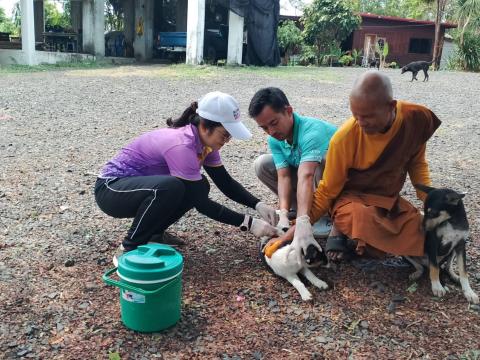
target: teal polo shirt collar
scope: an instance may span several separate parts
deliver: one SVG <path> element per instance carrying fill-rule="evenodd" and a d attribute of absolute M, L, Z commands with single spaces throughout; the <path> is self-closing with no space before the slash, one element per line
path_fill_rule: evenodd
<path fill-rule="evenodd" d="M 288 149 L 289 148 L 296 148 L 298 144 L 299 122 L 300 122 L 298 118 L 296 113 L 293 113 L 294 126 L 293 127 L 293 141 L 291 146 L 286 139 L 285 141 L 284 139 L 284 147 Z"/>

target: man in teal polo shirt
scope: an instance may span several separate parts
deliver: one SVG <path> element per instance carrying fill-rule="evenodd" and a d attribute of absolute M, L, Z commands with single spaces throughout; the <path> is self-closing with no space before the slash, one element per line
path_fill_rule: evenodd
<path fill-rule="evenodd" d="M 337 128 L 333 125 L 323 120 L 302 116 L 294 112 L 284 92 L 277 88 L 271 87 L 259 90 L 252 98 L 249 108 L 249 114 L 265 132 L 269 134 L 268 141 L 271 154 L 262 155 L 255 160 L 255 170 L 258 177 L 266 186 L 279 196 L 279 221 L 277 226 L 286 230 L 289 226 L 288 214 L 290 209 L 296 211 L 297 218 L 308 214 L 312 205 L 313 193 L 322 177 L 324 160 L 330 140 Z M 323 224 L 317 224 L 319 235 L 327 235 L 329 231 L 326 219 L 322 219 Z"/>

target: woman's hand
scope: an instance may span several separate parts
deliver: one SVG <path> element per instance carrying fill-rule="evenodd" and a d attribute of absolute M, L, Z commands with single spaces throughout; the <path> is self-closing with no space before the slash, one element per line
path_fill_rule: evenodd
<path fill-rule="evenodd" d="M 277 223 L 278 216 L 274 208 L 271 207 L 264 203 L 264 202 L 261 201 L 256 204 L 255 208 L 258 213 L 263 220 L 267 221 L 270 225 L 275 226 Z"/>
<path fill-rule="evenodd" d="M 252 223 L 250 229 L 249 229 L 251 233 L 258 237 L 267 236 L 271 237 L 272 236 L 277 236 L 280 232 L 277 228 L 271 225 L 267 222 L 263 220 L 259 219 L 253 218 Z"/>
<path fill-rule="evenodd" d="M 249 231 L 257 237 L 263 237 L 263 236 L 271 238 L 277 236 L 282 233 L 282 231 L 271 225 L 267 222 L 261 219 L 255 218 L 249 215 L 245 215 L 243 223 L 239 226 L 242 231 Z"/>

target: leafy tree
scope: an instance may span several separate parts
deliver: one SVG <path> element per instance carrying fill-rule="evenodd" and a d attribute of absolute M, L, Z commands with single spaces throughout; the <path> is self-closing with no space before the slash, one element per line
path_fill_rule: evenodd
<path fill-rule="evenodd" d="M 301 31 L 295 24 L 295 22 L 289 20 L 284 22 L 278 27 L 277 34 L 278 41 L 281 48 L 285 50 L 285 58 L 287 65 L 290 55 L 300 50 L 303 40 L 302 36 Z"/>
<path fill-rule="evenodd" d="M 368 12 L 381 15 L 395 16 L 418 19 L 433 19 L 434 12 L 432 3 L 424 0 L 349 0 L 353 9 L 357 12 Z"/>
<path fill-rule="evenodd" d="M 44 3 L 44 14 L 45 28 L 47 31 L 56 29 L 57 30 L 64 30 L 70 27 L 70 17 L 65 12 L 61 12 L 52 1 L 46 1 Z"/>
<path fill-rule="evenodd" d="M 123 4 L 122 0 L 106 0 L 105 3 L 105 24 L 106 30 L 110 31 L 117 30 L 123 30 Z"/>
<path fill-rule="evenodd" d="M 361 20 L 359 16 L 354 14 L 352 10 L 345 1 L 327 0 L 314 0 L 311 4 L 305 7 L 302 21 L 304 26 L 303 35 L 306 42 L 315 46 L 317 54 L 317 66 L 321 55 L 327 53 L 327 51 L 333 47 L 339 47 L 340 43 L 354 30 L 359 26 Z"/>
<path fill-rule="evenodd" d="M 462 46 L 464 42 L 464 35 L 466 31 L 470 28 L 479 32 L 480 24 L 480 0 L 459 0 L 456 2 L 455 17 L 459 24 L 460 31 L 459 42 Z"/>
<path fill-rule="evenodd" d="M 4 9 L 0 7 L 0 32 L 13 33 L 15 33 L 15 26 L 11 19 L 6 16 L 5 11 Z"/>

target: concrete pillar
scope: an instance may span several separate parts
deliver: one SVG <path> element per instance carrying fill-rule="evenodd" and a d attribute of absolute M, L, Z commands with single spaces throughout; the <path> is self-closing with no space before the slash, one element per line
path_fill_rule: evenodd
<path fill-rule="evenodd" d="M 84 0 L 82 4 L 82 47 L 84 53 L 94 54 L 93 35 L 94 27 L 93 4 L 91 0 Z"/>
<path fill-rule="evenodd" d="M 176 31 L 179 32 L 186 32 L 187 30 L 187 18 L 188 0 L 177 0 L 176 11 Z"/>
<path fill-rule="evenodd" d="M 82 5 L 82 32 L 83 52 L 92 54 L 93 55 L 101 57 L 105 55 L 104 25 L 104 0 L 84 0 Z"/>
<path fill-rule="evenodd" d="M 123 0 L 124 18 L 124 25 L 125 47 L 125 55 L 128 57 L 133 57 L 133 46 L 135 30 L 135 13 L 134 0 Z"/>
<path fill-rule="evenodd" d="M 153 28 L 154 0 L 135 0 L 135 38 L 133 44 L 135 58 L 140 61 L 145 61 L 152 58 L 153 46 Z"/>
<path fill-rule="evenodd" d="M 20 0 L 21 22 L 22 49 L 24 55 L 25 63 L 28 65 L 36 65 L 35 46 L 35 38 L 34 15 L 34 11 L 33 0 Z"/>
<path fill-rule="evenodd" d="M 43 42 L 43 34 L 45 31 L 44 10 L 44 1 L 42 0 L 34 0 L 34 17 L 35 37 L 35 41 L 38 42 Z"/>
<path fill-rule="evenodd" d="M 94 51 L 94 55 L 98 57 L 105 57 L 105 14 L 104 16 L 105 9 L 105 0 L 93 0 L 94 18 L 94 32 L 93 37 Z"/>
<path fill-rule="evenodd" d="M 71 0 L 70 5 L 71 3 L 71 19 L 72 29 L 78 36 L 77 52 L 82 52 L 82 30 L 83 32 L 82 25 L 83 27 L 82 20 L 82 1 L 80 0 Z"/>
<path fill-rule="evenodd" d="M 229 28 L 228 41 L 227 64 L 230 65 L 241 65 L 242 63 L 243 38 L 244 18 L 238 15 L 231 11 L 229 11 Z"/>
<path fill-rule="evenodd" d="M 205 0 L 188 0 L 187 25 L 187 38 L 186 61 L 187 64 L 196 65 L 203 63 L 204 34 L 205 18 Z"/>

